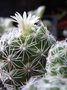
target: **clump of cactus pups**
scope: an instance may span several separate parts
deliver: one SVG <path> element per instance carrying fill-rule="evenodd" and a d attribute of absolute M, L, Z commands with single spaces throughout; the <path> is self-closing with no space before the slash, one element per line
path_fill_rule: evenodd
<path fill-rule="evenodd" d="M 47 77 L 40 78 L 36 77 L 38 78 L 32 78 L 28 81 L 27 85 L 23 87 L 23 85 L 20 90 L 67 90 L 67 79 L 61 78 L 62 77 L 50 76 L 45 76 Z"/>
<path fill-rule="evenodd" d="M 32 17 L 30 13 L 27 18 L 26 12 L 24 12 L 23 17 L 17 12 L 15 15 L 16 16 L 12 16 L 13 20 L 14 21 L 18 23 L 18 27 L 17 27 L 14 29 L 12 29 L 13 31 L 10 30 L 9 33 L 6 33 L 8 38 L 4 40 L 4 44 L 5 48 L 4 49 L 0 51 L 0 65 L 1 63 L 0 67 L 1 71 L 0 70 L 1 75 L 1 79 L 4 84 L 12 85 L 16 86 L 16 90 L 17 90 L 17 88 L 23 84 L 25 84 L 26 81 L 29 80 L 30 77 L 35 76 L 41 75 L 45 74 L 45 70 L 46 58 L 49 50 L 52 45 L 53 44 L 54 44 L 56 40 L 55 40 L 53 36 L 49 34 L 49 32 L 46 27 L 45 28 L 41 21 L 39 21 L 39 17 L 33 16 Z M 17 30 L 17 35 L 15 35 L 15 33 Z M 9 41 L 10 43 L 7 42 Z M 4 38 L 6 38 L 5 36 Z M 2 39 L 1 40 L 2 42 Z"/>
<path fill-rule="evenodd" d="M 47 74 L 50 75 L 55 75 L 67 78 L 67 43 L 65 39 L 64 41 L 58 42 L 54 45 L 52 47 L 49 51 L 49 54 L 48 55 L 46 69 L 47 67 Z"/>

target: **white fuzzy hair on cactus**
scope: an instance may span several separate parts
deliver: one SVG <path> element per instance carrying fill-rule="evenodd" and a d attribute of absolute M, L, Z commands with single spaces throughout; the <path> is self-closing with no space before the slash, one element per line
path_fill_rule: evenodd
<path fill-rule="evenodd" d="M 61 76 L 62 75 L 62 78 L 65 74 L 65 71 L 64 74 L 61 74 L 59 71 L 62 69 L 60 68 L 67 68 L 67 43 L 64 39 L 64 41 L 58 42 L 56 42 L 56 44 L 52 46 L 50 50 L 49 49 L 49 53 L 47 59 L 47 66 L 46 64 L 47 73 L 49 74 L 53 71 L 57 72 L 57 74 Z M 64 70 L 63 69 L 63 71 L 64 71 Z"/>
<path fill-rule="evenodd" d="M 50 90 L 50 89 L 57 89 L 57 90 L 66 90 L 66 85 L 67 85 L 67 79 L 61 78 L 61 77 L 51 77 L 51 76 L 42 77 L 42 78 L 33 78 L 33 80 L 31 78 L 30 80 L 25 87 L 23 87 L 21 90 Z M 61 83 L 63 82 L 64 84 Z M 34 80 L 34 81 L 33 80 Z M 32 81 L 33 81 L 33 82 Z M 32 88 L 31 87 L 32 87 Z"/>
<path fill-rule="evenodd" d="M 14 28 L 9 28 L 8 31 L 3 34 L 1 38 L 1 41 L 5 44 L 6 41 L 8 45 L 11 44 L 14 38 L 17 38 L 21 36 L 21 33 L 17 28 L 13 27 Z"/>

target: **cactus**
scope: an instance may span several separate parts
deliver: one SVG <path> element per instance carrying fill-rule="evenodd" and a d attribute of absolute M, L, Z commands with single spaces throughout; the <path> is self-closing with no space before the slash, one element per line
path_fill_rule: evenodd
<path fill-rule="evenodd" d="M 58 42 L 54 45 L 52 47 L 49 51 L 49 54 L 48 55 L 46 69 L 47 67 L 47 74 L 49 75 L 53 75 L 54 76 L 55 75 L 67 78 L 67 43 L 65 39 L 64 41 Z"/>
<path fill-rule="evenodd" d="M 28 17 L 26 16 L 26 12 L 24 12 L 23 17 L 17 12 L 15 15 L 16 16 L 11 16 L 13 19 L 12 20 L 18 23 L 18 27 L 16 27 L 10 30 L 2 36 L 0 42 L 1 42 L 0 46 L 3 46 L 2 47 L 2 48 L 0 47 L 0 68 L 1 79 L 3 83 L 9 85 L 13 85 L 17 88 L 23 84 L 25 84 L 26 81 L 29 80 L 30 77 L 35 76 L 41 75 L 45 74 L 45 67 L 46 61 L 46 57 L 50 48 L 56 41 L 54 38 L 49 32 L 46 27 L 45 28 L 41 21 L 39 21 L 39 17 L 33 16 L 32 17 L 30 13 Z M 15 89 L 10 89 L 13 90 Z M 8 90 L 10 90 L 9 88 Z"/>
<path fill-rule="evenodd" d="M 58 42 L 60 41 L 58 41 L 53 45 L 49 51 L 47 59 L 46 68 L 47 73 L 46 73 L 44 77 L 38 77 L 32 78 L 27 82 L 26 86 L 22 86 L 20 90 L 67 90 L 67 41 L 65 40 L 63 41 Z"/>
<path fill-rule="evenodd" d="M 62 77 L 50 76 L 45 76 L 47 77 L 39 78 L 32 78 L 28 81 L 27 85 L 23 87 L 23 85 L 20 90 L 67 90 L 67 79 L 61 78 Z"/>

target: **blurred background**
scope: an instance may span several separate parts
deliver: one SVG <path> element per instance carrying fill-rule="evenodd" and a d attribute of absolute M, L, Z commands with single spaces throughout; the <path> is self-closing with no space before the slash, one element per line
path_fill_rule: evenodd
<path fill-rule="evenodd" d="M 42 19 L 44 23 L 55 37 L 59 40 L 63 40 L 63 39 L 67 38 L 67 0 L 0 0 L 0 17 L 10 17 L 10 15 L 14 15 L 14 14 L 16 11 L 20 13 L 22 15 L 24 11 L 29 12 L 27 11 L 35 10 L 40 6 L 45 6 L 46 8 L 43 15 Z"/>

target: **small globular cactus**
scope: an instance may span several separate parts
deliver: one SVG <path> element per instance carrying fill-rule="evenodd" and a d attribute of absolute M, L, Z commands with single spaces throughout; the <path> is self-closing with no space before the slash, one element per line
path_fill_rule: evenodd
<path fill-rule="evenodd" d="M 17 87 L 17 89 L 20 85 L 25 84 L 26 81 L 29 80 L 30 77 L 35 76 L 41 75 L 45 74 L 45 69 L 46 59 L 48 52 L 50 48 L 56 41 L 54 38 L 49 32 L 45 26 L 44 28 L 44 26 L 41 22 L 40 20 L 39 22 L 39 17 L 35 16 L 31 16 L 31 15 L 30 13 L 28 17 L 27 18 L 26 12 L 24 12 L 23 17 L 17 12 L 15 15 L 16 16 L 10 16 L 14 19 L 12 20 L 18 23 L 18 27 L 14 28 L 10 30 L 1 37 L 1 46 L 3 47 L 0 47 L 0 65 L 1 63 L 0 67 L 1 79 L 4 84 L 13 85 Z M 12 88 L 11 90 L 13 90 Z"/>
<path fill-rule="evenodd" d="M 27 85 L 23 87 L 23 85 L 20 90 L 67 90 L 67 79 L 61 78 L 62 77 L 50 76 L 45 76 L 47 77 L 39 78 L 40 77 L 36 78 L 31 78 L 30 81 L 28 81 Z"/>
<path fill-rule="evenodd" d="M 66 40 L 58 42 L 56 44 L 52 46 L 52 47 L 49 51 L 49 53 L 47 59 L 47 63 L 46 68 L 48 76 L 49 75 L 55 75 L 67 78 L 67 44 Z"/>

